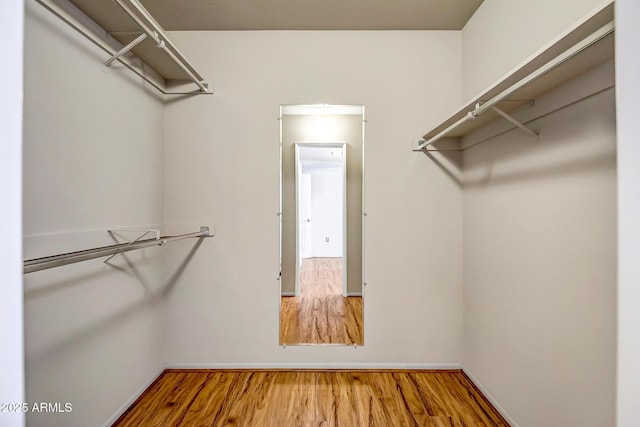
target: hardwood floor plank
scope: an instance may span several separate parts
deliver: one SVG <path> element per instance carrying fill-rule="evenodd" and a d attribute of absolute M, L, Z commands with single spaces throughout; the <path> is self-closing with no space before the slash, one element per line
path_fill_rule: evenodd
<path fill-rule="evenodd" d="M 262 426 L 294 427 L 307 426 L 329 427 L 346 426 L 410 426 L 457 427 L 508 426 L 506 422 L 472 382 L 460 371 L 338 371 L 203 370 L 173 370 L 164 372 L 113 426 L 173 426 L 177 427 Z"/>
<path fill-rule="evenodd" d="M 420 426 L 427 425 L 431 422 L 430 418 L 434 416 L 433 410 L 426 401 L 419 388 L 409 375 L 393 373 L 392 376 L 396 384 L 396 388 L 401 396 L 406 411 L 410 414 L 414 424 Z"/>
<path fill-rule="evenodd" d="M 207 375 L 206 383 L 200 392 L 190 406 L 181 423 L 182 426 L 208 427 L 215 423 L 222 413 L 224 406 L 219 403 L 225 401 L 225 396 L 228 395 L 232 381 L 232 374 L 223 372 L 213 372 Z"/>
<path fill-rule="evenodd" d="M 373 389 L 373 393 L 379 400 L 385 412 L 385 417 L 389 420 L 393 420 L 394 425 L 411 426 L 417 426 L 414 415 L 407 411 L 401 391 L 397 389 L 397 385 L 392 373 L 386 371 L 385 373 L 375 374 L 371 374 L 369 381 L 372 385 Z"/>
<path fill-rule="evenodd" d="M 463 387 L 466 392 L 466 398 L 472 400 L 477 404 L 472 406 L 476 413 L 474 417 L 482 418 L 487 425 L 494 426 L 504 426 L 508 425 L 507 421 L 496 411 L 488 400 L 468 377 L 463 372 L 461 375 L 455 376 L 454 379 L 456 381 Z"/>
<path fill-rule="evenodd" d="M 195 395 L 199 392 L 207 377 L 202 375 L 196 376 L 184 373 L 177 374 L 168 374 L 160 380 L 155 388 L 150 392 L 159 398 L 152 400 L 143 399 L 139 404 L 145 410 L 134 413 L 124 419 L 119 425 L 126 426 L 154 426 L 177 425 L 191 404 Z"/>
<path fill-rule="evenodd" d="M 334 406 L 333 409 L 334 421 L 336 425 L 348 425 L 354 410 L 351 404 L 351 400 L 350 385 L 347 378 L 345 378 L 345 373 L 337 373 L 331 377 L 331 382 Z"/>
<path fill-rule="evenodd" d="M 280 344 L 335 344 L 362 345 L 364 341 L 363 322 L 362 297 L 343 297 L 342 292 L 342 258 L 311 258 L 303 260 L 300 275 L 300 295 L 296 297 L 282 297 L 280 315 Z"/>

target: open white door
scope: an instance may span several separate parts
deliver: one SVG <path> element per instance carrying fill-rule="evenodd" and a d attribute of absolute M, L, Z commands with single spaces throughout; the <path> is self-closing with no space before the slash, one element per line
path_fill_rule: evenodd
<path fill-rule="evenodd" d="M 299 192 L 300 214 L 298 220 L 300 236 L 300 254 L 299 265 L 301 265 L 303 259 L 312 257 L 312 243 L 311 239 L 312 233 L 312 225 L 311 192 L 311 174 L 302 173 L 300 177 L 300 194 Z"/>

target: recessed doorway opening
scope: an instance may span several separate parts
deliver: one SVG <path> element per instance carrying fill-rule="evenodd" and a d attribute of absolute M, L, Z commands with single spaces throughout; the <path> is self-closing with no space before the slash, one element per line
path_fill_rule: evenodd
<path fill-rule="evenodd" d="M 300 296 L 302 292 L 309 294 L 318 294 L 319 289 L 308 289 L 313 286 L 325 288 L 323 292 L 328 295 L 340 294 L 347 297 L 347 285 L 346 214 L 346 143 L 295 143 L 296 165 L 296 256 L 297 260 L 295 296 Z M 321 282 L 317 280 L 310 280 L 309 273 L 315 277 L 321 264 L 334 266 L 326 271 L 331 277 Z"/>

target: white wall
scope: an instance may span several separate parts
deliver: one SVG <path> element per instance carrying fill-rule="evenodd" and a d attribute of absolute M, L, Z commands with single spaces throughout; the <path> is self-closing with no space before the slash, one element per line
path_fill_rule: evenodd
<path fill-rule="evenodd" d="M 521 136 L 510 133 L 471 150 L 464 156 L 465 182 L 474 177 L 475 185 L 464 184 L 464 284 L 465 366 L 520 426 L 561 425 L 605 426 L 614 424 L 614 408 L 616 241 L 615 109 L 612 90 L 534 123 L 542 132 L 542 146 L 532 146 Z M 521 2 L 486 0 L 463 30 L 463 91 L 465 98 L 471 97 L 514 67 L 602 2 L 593 0 Z M 612 64 L 608 64 L 582 83 L 575 81 L 544 98 L 548 104 L 571 99 L 591 86 L 602 87 L 613 80 Z M 536 99 L 536 108 L 543 106 Z"/>
<path fill-rule="evenodd" d="M 637 46 L 640 35 L 640 4 L 635 0 L 617 0 L 616 5 L 616 51 L 618 162 L 618 352 L 617 427 L 630 427 L 640 425 L 640 416 L 638 412 L 638 397 L 640 393 L 640 337 L 638 333 L 640 329 L 640 273 L 638 262 L 640 235 L 640 226 L 638 220 L 640 216 L 640 170 L 638 166 L 640 159 L 640 146 L 638 142 L 638 99 L 640 99 L 640 85 L 638 79 L 640 68 Z"/>
<path fill-rule="evenodd" d="M 485 0 L 462 30 L 463 41 L 462 50 L 463 72 L 463 82 L 462 93 L 465 100 L 470 99 L 541 48 L 571 25 L 602 3 L 604 0 L 537 0 L 533 1 L 493 0 Z"/>
<path fill-rule="evenodd" d="M 318 171 L 311 174 L 311 193 L 312 233 L 312 257 L 343 257 L 343 241 L 342 237 L 343 219 L 343 169 L 339 167 L 323 171 Z M 325 242 L 328 236 L 330 242 Z"/>
<path fill-rule="evenodd" d="M 113 243 L 105 230 L 126 226 L 149 226 L 163 223 L 163 193 L 162 102 L 127 70 L 106 68 L 101 64 L 106 55 L 35 2 L 28 1 L 26 11 L 25 53 L 24 170 L 24 259 Z M 104 265 L 100 259 L 25 275 L 26 398 L 28 402 L 59 402 L 72 404 L 72 412 L 64 414 L 28 414 L 28 425 L 64 426 L 99 425 L 110 417 L 147 382 L 156 376 L 163 364 L 164 312 L 161 248 L 155 248 L 113 258 L 116 268 Z"/>
<path fill-rule="evenodd" d="M 166 213 L 168 222 L 192 222 L 206 218 L 216 223 L 216 238 L 203 244 L 170 296 L 167 359 L 176 364 L 260 364 L 453 363 L 461 361 L 461 196 L 458 182 L 425 156 L 410 151 L 412 139 L 424 133 L 427 119 L 453 109 L 460 101 L 460 32 L 299 32 L 201 32 L 171 33 L 177 45 L 214 84 L 215 95 L 171 102 L 167 105 L 165 126 L 166 150 Z M 278 346 L 279 283 L 278 277 L 279 136 L 278 113 L 280 104 L 321 104 L 364 104 L 368 125 L 366 131 L 365 199 L 367 211 L 365 245 L 365 345 L 359 348 L 306 346 L 282 348 Z M 169 259 L 169 267 L 178 261 Z"/>
<path fill-rule="evenodd" d="M 464 364 L 520 427 L 553 426 L 603 427 L 613 425 L 615 402 L 616 262 L 616 154 L 614 89 L 610 88 L 532 123 L 532 128 L 540 133 L 540 143 L 534 144 L 523 132 L 512 131 L 466 151 L 463 158 L 464 170 Z M 566 104 L 580 98 L 582 93 L 594 93 L 613 84 L 614 64 L 610 62 L 537 99 L 535 110 Z"/>
<path fill-rule="evenodd" d="M 0 403 L 24 402 L 24 365 L 22 289 L 21 227 L 21 180 L 22 116 L 23 4 L 22 0 L 11 0 L 3 4 L 0 16 L 0 48 L 3 53 L 3 65 L 0 69 L 0 80 L 6 85 L 4 94 L 0 99 L 0 110 L 2 137 L 0 148 L 0 157 L 3 161 L 3 165 L 0 169 L 0 194 L 2 194 L 2 208 L 0 212 L 0 234 L 3 240 L 0 246 L 0 271 L 2 271 L 2 282 L 0 286 L 0 324 L 3 325 L 0 356 Z M 24 415 L 20 412 L 7 413 L 0 411 L 0 426 L 14 427 L 24 425 Z"/>

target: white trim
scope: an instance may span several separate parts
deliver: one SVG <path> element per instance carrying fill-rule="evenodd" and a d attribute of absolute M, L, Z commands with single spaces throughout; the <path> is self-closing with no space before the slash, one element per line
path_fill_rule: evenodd
<path fill-rule="evenodd" d="M 297 143 L 294 143 L 295 150 L 294 169 L 294 175 L 295 193 L 294 197 L 295 207 L 295 254 L 296 252 L 295 261 L 295 275 L 294 296 L 300 296 L 300 271 L 302 260 L 300 250 L 300 190 L 300 182 L 302 169 L 300 159 L 300 148 Z"/>
<path fill-rule="evenodd" d="M 363 115 L 364 109 L 364 105 L 340 105 L 318 104 L 313 105 L 281 105 L 281 114 L 288 115 Z"/>
<path fill-rule="evenodd" d="M 3 54 L 3 65 L 0 71 L 0 78 L 6 86 L 0 103 L 0 116 L 3 120 L 0 153 L 3 163 L 0 173 L 0 192 L 2 196 L 3 208 L 0 212 L 0 232 L 4 238 L 0 248 L 0 271 L 2 271 L 2 281 L 0 285 L 0 321 L 3 326 L 2 335 L 2 350 L 0 354 L 0 403 L 16 403 L 25 402 L 25 364 L 22 259 L 23 248 L 22 241 L 22 190 L 23 92 L 23 64 L 24 4 L 22 0 L 3 1 L 0 16 L 0 35 Z M 0 412 L 0 425 L 5 426 L 21 427 L 25 425 L 25 415 L 22 411 Z"/>
<path fill-rule="evenodd" d="M 348 228 L 347 230 L 348 216 L 347 179 L 347 154 L 348 150 L 346 141 L 342 145 L 342 150 L 343 154 L 342 159 L 342 170 L 343 174 L 342 181 L 342 240 L 343 244 L 342 253 L 342 287 L 343 297 L 348 295 L 348 249 L 347 241 L 348 243 Z"/>
<path fill-rule="evenodd" d="M 364 324 L 365 314 L 365 310 L 364 297 L 366 281 L 365 272 L 366 274 L 365 263 L 366 259 L 365 230 L 367 211 L 365 205 L 365 178 L 366 174 L 365 167 L 365 143 L 366 125 L 367 121 L 365 115 L 365 107 L 363 104 L 362 109 L 362 138 L 361 169 L 361 217 L 361 246 L 360 263 L 359 267 L 361 272 L 361 276 L 360 293 L 363 298 L 362 307 L 362 319 Z"/>
<path fill-rule="evenodd" d="M 640 84 L 637 79 L 640 69 L 640 59 L 637 54 L 637 41 L 640 37 L 640 28 L 637 23 L 640 18 L 640 3 L 636 0 L 617 0 L 616 5 L 617 32 L 616 37 L 616 76 L 617 176 L 617 326 L 617 342 L 616 427 L 640 426 L 640 413 L 638 409 L 638 397 L 640 393 L 640 337 L 637 332 L 640 327 L 640 313 L 638 309 L 640 302 L 640 268 L 638 264 L 638 252 L 640 248 L 640 224 L 638 220 L 640 213 L 640 189 L 637 184 L 640 180 L 640 170 L 638 166 L 640 159 L 640 147 L 637 142 L 638 102 L 640 95 Z"/>
<path fill-rule="evenodd" d="M 455 363 L 428 363 L 424 364 L 404 363 L 315 363 L 308 362 L 302 363 L 296 362 L 292 363 L 282 362 L 274 363 L 179 363 L 166 365 L 166 369 L 272 369 L 290 369 L 294 370 L 307 369 L 311 370 L 322 369 L 363 370 L 369 369 L 390 370 L 461 370 L 463 365 Z M 297 348 L 303 348 L 306 346 L 294 346 Z"/>
<path fill-rule="evenodd" d="M 480 382 L 477 377 L 475 377 L 465 365 L 460 365 L 462 370 L 483 394 L 485 397 L 494 407 L 510 425 L 512 427 L 518 427 L 518 425 L 511 415 L 507 412 L 489 392 Z"/>
<path fill-rule="evenodd" d="M 287 291 L 283 291 L 282 293 L 281 291 L 281 296 L 284 297 L 291 297 L 295 296 L 295 292 Z"/>
<path fill-rule="evenodd" d="M 113 425 L 119 417 L 127 411 L 131 406 L 153 383 L 166 369 L 162 367 L 148 380 L 131 395 L 110 418 L 103 423 L 101 427 L 108 427 Z"/>
<path fill-rule="evenodd" d="M 349 297 L 362 297 L 362 292 L 348 292 L 346 296 Z"/>

